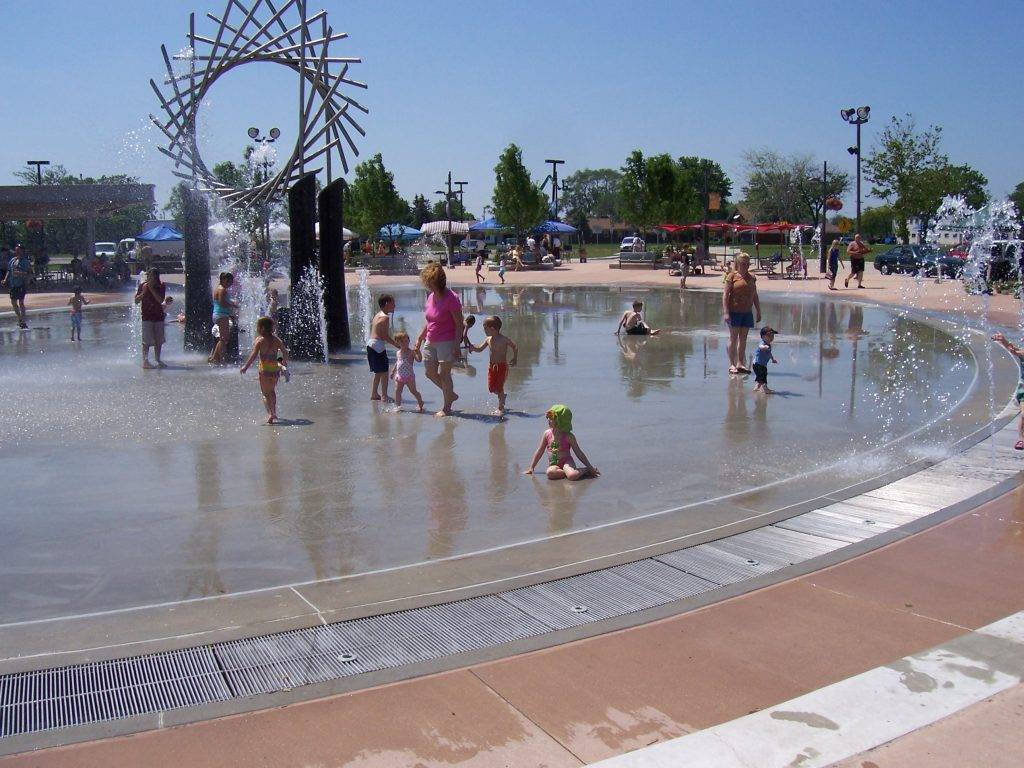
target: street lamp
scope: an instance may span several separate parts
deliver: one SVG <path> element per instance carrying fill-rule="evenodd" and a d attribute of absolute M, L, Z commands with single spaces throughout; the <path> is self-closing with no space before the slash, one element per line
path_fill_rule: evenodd
<path fill-rule="evenodd" d="M 445 197 L 447 226 L 447 262 L 449 267 L 454 266 L 454 251 L 452 239 L 451 200 L 454 194 L 452 189 L 453 183 L 451 170 L 447 175 L 446 190 L 437 190 L 436 193 Z"/>
<path fill-rule="evenodd" d="M 559 190 L 558 177 L 558 165 L 566 163 L 560 159 L 546 159 L 545 162 L 551 164 L 552 168 L 551 178 L 552 182 L 552 209 L 551 214 L 553 218 L 558 219 L 558 194 Z"/>
<path fill-rule="evenodd" d="M 260 136 L 261 130 L 256 127 L 250 127 L 247 132 L 250 139 L 264 146 L 264 151 L 260 160 L 263 170 L 263 176 L 260 183 L 266 183 L 269 179 L 269 171 L 271 163 L 269 154 L 266 150 L 266 145 L 274 143 L 281 135 L 281 131 L 276 127 L 271 128 L 267 136 Z M 270 262 L 270 202 L 266 200 L 263 204 L 263 217 L 264 255 L 265 261 Z"/>
<path fill-rule="evenodd" d="M 35 166 L 37 173 L 37 185 L 42 186 L 43 182 L 42 171 L 42 167 L 50 164 L 50 161 L 46 160 L 28 160 L 26 164 Z M 40 226 L 39 230 L 40 236 L 40 255 L 45 249 L 45 231 L 44 226 Z"/>
<path fill-rule="evenodd" d="M 856 232 L 860 233 L 861 219 L 861 125 L 869 121 L 870 111 L 869 105 L 855 108 L 842 109 L 840 112 L 842 119 L 856 127 L 856 146 L 847 148 L 849 153 L 856 156 Z"/>

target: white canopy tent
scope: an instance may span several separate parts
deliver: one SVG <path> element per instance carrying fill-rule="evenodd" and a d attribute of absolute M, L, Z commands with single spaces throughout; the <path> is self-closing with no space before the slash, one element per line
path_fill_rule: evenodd
<path fill-rule="evenodd" d="M 465 235 L 469 233 L 469 226 L 470 222 L 441 220 L 439 221 L 426 222 L 420 227 L 420 231 L 425 235 L 446 235 L 450 233 L 453 235 Z"/>

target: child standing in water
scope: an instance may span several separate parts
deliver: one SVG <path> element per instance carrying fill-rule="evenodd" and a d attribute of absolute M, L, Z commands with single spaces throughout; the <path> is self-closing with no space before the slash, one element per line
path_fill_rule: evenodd
<path fill-rule="evenodd" d="M 588 477 L 600 477 L 600 471 L 591 465 L 588 459 L 579 446 L 575 436 L 572 432 L 572 412 L 566 405 L 556 404 L 546 412 L 549 428 L 543 435 L 539 446 L 533 457 L 530 468 L 524 474 L 533 474 L 535 468 L 546 450 L 551 458 L 546 473 L 548 478 L 552 480 L 562 479 L 579 480 Z M 584 465 L 583 469 L 576 468 L 573 458 L 573 452 Z"/>
<path fill-rule="evenodd" d="M 83 315 L 83 307 L 91 302 L 82 294 L 82 287 L 75 285 L 73 296 L 69 299 L 68 304 L 71 308 L 71 341 L 75 342 L 77 333 L 77 340 L 81 342 L 81 330 Z"/>
<path fill-rule="evenodd" d="M 259 384 L 267 414 L 267 424 L 274 424 L 278 419 L 276 409 L 277 402 L 276 388 L 282 369 L 287 362 L 287 350 L 280 338 L 274 333 L 274 324 L 271 318 L 264 316 L 258 319 L 256 323 L 257 336 L 252 351 L 240 370 L 242 374 L 246 373 L 253 361 L 258 359 Z"/>
<path fill-rule="evenodd" d="M 398 345 L 398 350 L 396 356 L 396 362 L 390 375 L 395 381 L 395 405 L 400 408 L 402 404 L 402 396 L 404 388 L 408 388 L 417 401 L 418 407 L 418 412 L 422 413 L 424 409 L 424 402 L 416 386 L 415 380 L 414 363 L 416 358 L 415 352 L 410 346 L 410 337 L 405 331 L 399 331 L 393 336 Z"/>
<path fill-rule="evenodd" d="M 1019 347 L 1011 342 L 1001 333 L 996 333 L 991 339 L 1002 346 L 1016 358 L 1020 369 L 1020 377 L 1015 394 L 1015 399 L 1021 412 L 1019 424 L 1018 439 L 1014 447 L 1019 451 L 1024 451 L 1024 348 Z"/>
<path fill-rule="evenodd" d="M 384 294 L 378 300 L 379 312 L 372 318 L 370 334 L 366 349 L 367 358 L 370 370 L 374 375 L 371 390 L 371 400 L 390 402 L 388 391 L 389 362 L 385 345 L 398 346 L 390 334 L 390 315 L 395 309 L 395 301 L 392 295 Z"/>
<path fill-rule="evenodd" d="M 777 365 L 778 361 L 773 357 L 772 344 L 777 332 L 769 326 L 765 326 L 760 330 L 761 341 L 754 355 L 752 368 L 755 375 L 755 383 L 754 392 L 762 392 L 769 395 L 775 393 L 767 386 L 767 378 L 768 372 L 767 365 L 769 361 Z"/>
<path fill-rule="evenodd" d="M 482 352 L 489 347 L 490 353 L 488 367 L 488 389 L 490 393 L 497 395 L 498 401 L 497 415 L 505 415 L 506 392 L 504 387 L 507 377 L 509 367 L 515 367 L 517 363 L 518 351 L 517 345 L 509 338 L 501 333 L 502 322 L 498 316 L 490 316 L 484 320 L 483 326 L 486 337 L 480 346 L 469 345 L 474 352 Z M 512 360 L 508 361 L 508 350 L 512 349 Z"/>

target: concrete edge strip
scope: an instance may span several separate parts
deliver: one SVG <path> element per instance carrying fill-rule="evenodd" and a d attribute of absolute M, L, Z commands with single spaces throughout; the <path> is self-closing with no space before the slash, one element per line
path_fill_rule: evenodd
<path fill-rule="evenodd" d="M 770 768 L 827 766 L 877 747 L 936 722 L 1019 684 L 1024 674 L 1024 612 L 1020 612 L 941 645 L 876 668 L 767 709 L 704 730 L 592 764 L 604 768 Z"/>

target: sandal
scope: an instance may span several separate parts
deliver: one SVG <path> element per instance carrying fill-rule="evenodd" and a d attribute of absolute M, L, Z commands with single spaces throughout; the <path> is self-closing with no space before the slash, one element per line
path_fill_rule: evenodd
<path fill-rule="evenodd" d="M 1014 445 L 1015 450 L 1022 451 L 1024 451 L 1024 440 L 1020 440 Z"/>

